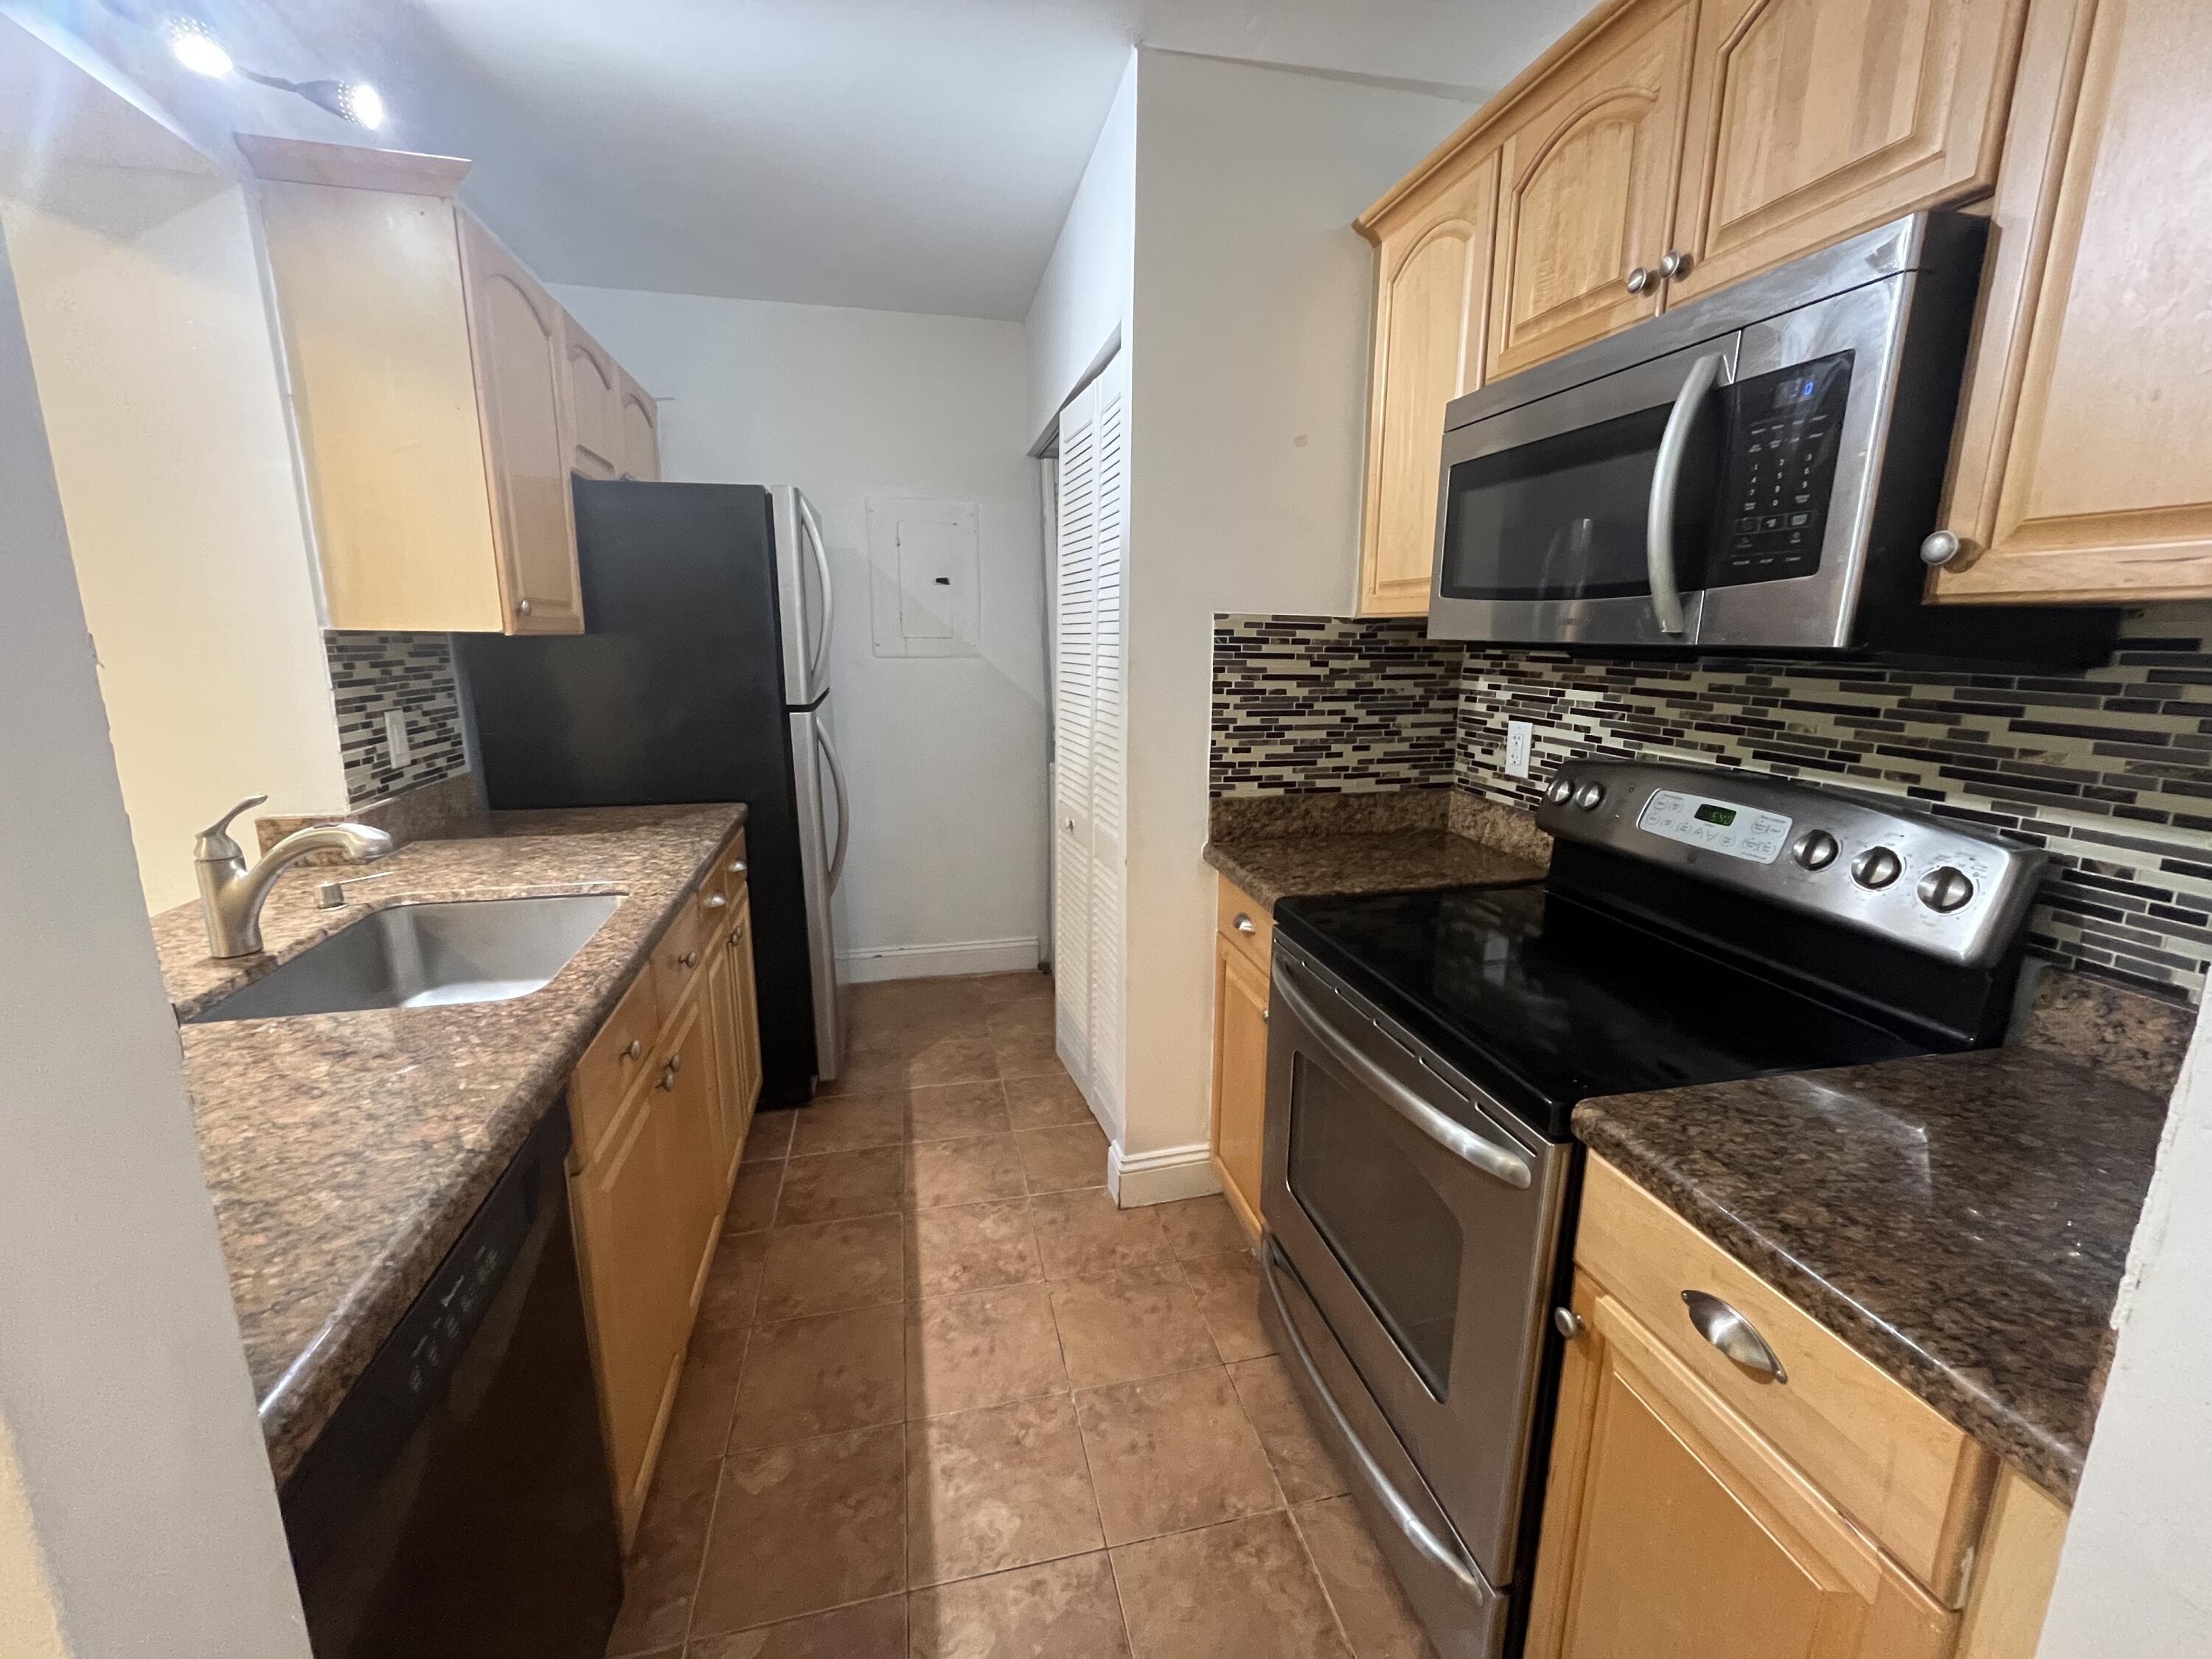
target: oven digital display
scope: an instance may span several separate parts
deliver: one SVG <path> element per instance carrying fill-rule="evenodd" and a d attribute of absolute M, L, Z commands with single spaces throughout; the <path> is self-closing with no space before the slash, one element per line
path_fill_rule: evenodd
<path fill-rule="evenodd" d="M 1653 792 L 1637 819 L 1639 827 L 1653 834 L 1692 847 L 1759 864 L 1771 864 L 1782 854 L 1794 822 L 1784 815 L 1680 792 L 1663 789 Z"/>

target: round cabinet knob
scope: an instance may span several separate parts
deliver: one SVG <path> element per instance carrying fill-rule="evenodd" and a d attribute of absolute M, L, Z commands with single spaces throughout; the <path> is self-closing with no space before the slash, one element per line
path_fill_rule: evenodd
<path fill-rule="evenodd" d="M 1901 861 L 1894 852 L 1886 847 L 1877 846 L 1866 850 L 1856 859 L 1851 867 L 1854 880 L 1863 888 L 1879 890 L 1886 888 L 1896 881 L 1902 870 Z"/>
<path fill-rule="evenodd" d="M 1687 275 L 1694 263 L 1692 255 L 1679 250 L 1669 250 L 1662 258 L 1658 267 L 1658 273 L 1663 279 L 1673 280 Z"/>
<path fill-rule="evenodd" d="M 1921 544 L 1920 556 L 1924 564 L 1933 568 L 1942 568 L 1954 560 L 1963 550 L 1964 544 L 1960 538 L 1949 531 L 1940 530 L 1929 534 Z"/>
<path fill-rule="evenodd" d="M 1567 802 L 1573 794 L 1575 787 L 1574 781 L 1571 777 L 1561 775 L 1554 780 L 1547 792 L 1547 800 L 1554 805 L 1562 805 Z"/>
<path fill-rule="evenodd" d="M 728 900 L 726 895 L 717 893 L 708 896 L 705 907 L 710 910 L 718 910 L 726 907 Z"/>
<path fill-rule="evenodd" d="M 1793 859 L 1802 867 L 1809 871 L 1818 871 L 1826 867 L 1834 861 L 1839 851 L 1838 843 L 1833 835 L 1823 830 L 1812 830 L 1800 837 L 1791 848 Z"/>
<path fill-rule="evenodd" d="M 1641 295 L 1651 286 L 1653 276 L 1651 271 L 1646 268 L 1639 265 L 1632 269 L 1625 277 L 1625 286 L 1630 294 Z"/>
<path fill-rule="evenodd" d="M 634 1061 L 641 1059 L 645 1046 L 641 1039 L 633 1038 L 623 1051 L 625 1058 Z"/>
<path fill-rule="evenodd" d="M 1922 902 L 1937 912 L 1947 915 L 1959 910 L 1972 900 L 1975 890 L 1972 883 L 1963 872 L 1951 866 L 1940 866 L 1923 876 L 1917 887 L 1917 894 Z"/>
<path fill-rule="evenodd" d="M 684 954 L 679 959 L 682 965 L 687 969 L 696 967 L 699 958 L 699 953 L 696 949 Z"/>
<path fill-rule="evenodd" d="M 1233 926 L 1239 933 L 1249 936 L 1256 933 L 1256 927 L 1249 915 L 1244 913 L 1238 913 L 1233 919 Z"/>
<path fill-rule="evenodd" d="M 1595 810 L 1605 798 L 1606 792 L 1603 785 L 1594 779 L 1582 784 L 1574 794 L 1574 804 L 1578 809 L 1587 811 Z"/>
<path fill-rule="evenodd" d="M 532 602 L 527 599 L 522 599 L 517 602 L 515 608 L 519 615 L 526 617 L 532 614 Z"/>
<path fill-rule="evenodd" d="M 739 876 L 746 874 L 748 866 L 744 860 L 738 860 L 732 862 L 728 866 L 728 873 Z"/>
<path fill-rule="evenodd" d="M 1553 1326 L 1561 1336 L 1570 1340 L 1578 1339 L 1587 1328 L 1583 1318 L 1571 1308 L 1563 1305 L 1553 1308 L 1552 1317 Z"/>

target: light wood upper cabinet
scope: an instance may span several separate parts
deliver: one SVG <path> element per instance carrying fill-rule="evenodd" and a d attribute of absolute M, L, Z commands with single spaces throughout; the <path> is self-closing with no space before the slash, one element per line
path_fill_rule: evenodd
<path fill-rule="evenodd" d="M 1368 231 L 1378 243 L 1377 289 L 1358 610 L 1361 615 L 1424 614 L 1428 609 L 1438 492 L 1441 438 L 1445 405 L 1481 384 L 1490 264 L 1496 211 L 1498 161 L 1493 152 L 1395 206 Z"/>
<path fill-rule="evenodd" d="M 1936 599 L 1991 602 L 2140 601 L 2212 595 L 2212 15 L 2198 0 L 2038 0 L 2032 11 L 1996 202 L 1992 270 L 1962 409 L 1943 523 L 1965 545 L 1933 584 Z"/>
<path fill-rule="evenodd" d="M 1601 337 L 1657 312 L 1662 286 L 1654 273 L 1638 291 L 1632 289 L 1632 270 L 1655 271 L 1668 246 L 1696 17 L 1687 0 L 1632 8 L 1564 62 L 1508 119 L 1500 136 L 1501 176 L 1486 372 L 1492 380 Z"/>
<path fill-rule="evenodd" d="M 621 377 L 619 417 L 621 476 L 644 481 L 658 481 L 661 476 L 659 455 L 659 416 L 656 401 L 625 373 Z"/>
<path fill-rule="evenodd" d="M 570 468 L 577 476 L 611 480 L 623 472 L 623 375 L 612 357 L 565 311 L 562 316 L 570 431 Z"/>
<path fill-rule="evenodd" d="M 1669 248 L 1691 256 L 1688 271 L 1668 283 L 1669 306 L 1915 210 L 1984 192 L 1995 180 L 2026 0 L 1701 0 L 1683 172 Z"/>
<path fill-rule="evenodd" d="M 487 470 L 493 486 L 493 532 L 510 633 L 575 633 L 584 629 L 576 556 L 564 401 L 568 374 L 561 309 L 520 263 L 465 212 L 460 217 L 462 258 Z"/>

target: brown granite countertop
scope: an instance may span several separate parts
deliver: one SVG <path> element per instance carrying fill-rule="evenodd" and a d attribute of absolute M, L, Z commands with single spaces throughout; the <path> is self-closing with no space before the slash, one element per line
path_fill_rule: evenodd
<path fill-rule="evenodd" d="M 1545 872 L 1539 864 L 1448 830 L 1436 830 L 1270 839 L 1235 839 L 1207 842 L 1206 860 L 1270 911 L 1281 898 L 1305 895 L 1405 891 L 1425 889 L 1540 880 Z"/>
<path fill-rule="evenodd" d="M 2070 1504 L 2097 1412 L 2112 1307 L 2154 1161 L 2165 1103 L 2081 1064 L 2027 1047 L 2009 1048 L 1584 1101 L 1574 1113 L 1579 1137 L 1945 1416 Z"/>
<path fill-rule="evenodd" d="M 487 833 L 465 840 L 413 842 L 356 876 L 385 876 L 358 889 L 362 902 L 332 911 L 315 908 L 315 886 L 341 872 L 295 868 L 274 887 L 262 918 L 269 955 L 242 964 L 210 963 L 196 904 L 159 915 L 153 926 L 169 995 L 182 1018 L 364 915 L 405 900 L 621 891 L 624 901 L 560 975 L 538 993 L 504 1002 L 181 1026 L 186 1079 L 272 1468 L 281 1483 L 289 1474 L 564 1084 L 576 1060 L 745 809 L 718 805 L 492 814 Z"/>

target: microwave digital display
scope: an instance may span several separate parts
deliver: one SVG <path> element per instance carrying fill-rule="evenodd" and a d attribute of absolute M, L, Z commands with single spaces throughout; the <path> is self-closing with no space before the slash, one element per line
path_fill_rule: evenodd
<path fill-rule="evenodd" d="M 1725 472 L 1709 585 L 1716 587 L 1811 575 L 1819 568 L 1850 386 L 1853 354 L 1847 351 L 1738 381 L 1729 391 Z"/>

